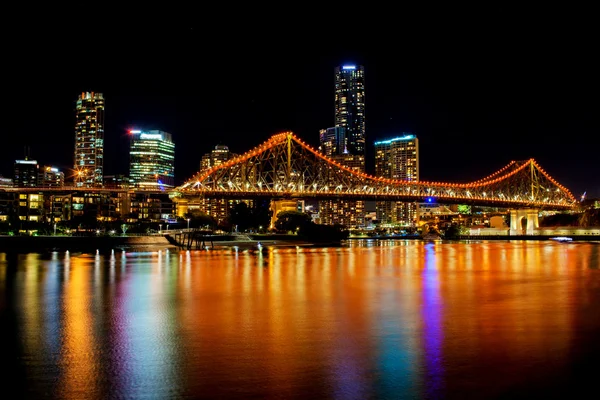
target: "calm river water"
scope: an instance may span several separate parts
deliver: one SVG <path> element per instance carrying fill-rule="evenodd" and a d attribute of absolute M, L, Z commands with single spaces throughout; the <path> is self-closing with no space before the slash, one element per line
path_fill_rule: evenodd
<path fill-rule="evenodd" d="M 313 398 L 317 399 L 524 398 L 551 398 L 598 392 L 600 376 L 600 245 L 591 243 L 521 242 L 426 243 L 417 241 L 355 242 L 346 246 L 321 248 L 306 247 L 180 251 L 172 247 L 153 251 L 88 254 L 61 252 L 42 254 L 0 254 L 0 307 L 2 386 L 3 398 L 109 399 L 114 398 Z"/>

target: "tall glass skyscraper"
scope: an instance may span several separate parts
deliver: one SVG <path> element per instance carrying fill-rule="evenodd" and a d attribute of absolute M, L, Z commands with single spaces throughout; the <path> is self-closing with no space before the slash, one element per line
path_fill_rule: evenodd
<path fill-rule="evenodd" d="M 158 130 L 143 131 L 139 130 L 133 130 L 129 132 L 132 136 L 130 142 L 130 182 L 133 186 L 141 189 L 154 190 L 161 190 L 174 187 L 174 152 L 175 146 L 172 140 L 171 134 Z"/>
<path fill-rule="evenodd" d="M 412 134 L 403 134 L 405 135 L 386 140 L 375 142 L 375 175 L 396 180 L 411 181 L 419 181 L 419 146 L 417 137 Z M 392 201 L 376 201 L 376 207 L 377 219 L 383 224 L 394 226 L 410 226 L 416 223 L 417 211 L 417 203 L 411 203 Z"/>
<path fill-rule="evenodd" d="M 350 154 L 357 155 L 364 155 L 365 151 L 365 101 L 364 70 L 363 66 L 347 65 L 335 68 L 335 125 L 346 128 L 347 149 Z"/>
<path fill-rule="evenodd" d="M 80 187 L 101 187 L 103 184 L 103 173 L 104 125 L 104 112 L 105 102 L 102 93 L 87 92 L 81 94 L 76 101 L 75 149 L 74 156 L 75 186 Z"/>
<path fill-rule="evenodd" d="M 321 151 L 342 164 L 358 172 L 365 172 L 365 100 L 364 67 L 355 65 L 344 65 L 335 68 L 335 127 L 320 132 Z M 319 202 L 319 215 L 322 224 L 341 224 L 349 228 L 355 228 L 364 225 L 365 202 L 350 200 L 328 200 Z"/>

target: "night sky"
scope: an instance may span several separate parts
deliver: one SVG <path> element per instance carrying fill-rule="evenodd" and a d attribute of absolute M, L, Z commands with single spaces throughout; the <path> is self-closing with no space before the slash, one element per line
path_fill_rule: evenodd
<path fill-rule="evenodd" d="M 447 24 L 434 28 L 406 25 L 378 34 L 342 35 L 332 26 L 317 26 L 305 34 L 282 26 L 277 29 L 255 29 L 249 25 L 226 24 L 204 28 L 188 24 L 140 27 L 117 24 L 102 27 L 102 34 L 75 35 L 72 26 L 65 30 L 49 24 L 10 30 L 13 39 L 3 51 L 5 85 L 2 129 L 5 141 L 0 148 L 0 175 L 11 176 L 14 159 L 23 159 L 25 146 L 29 146 L 31 158 L 67 170 L 72 167 L 75 99 L 83 91 L 103 92 L 106 102 L 105 139 L 105 174 L 128 173 L 128 129 L 162 129 L 172 134 L 176 147 L 176 179 L 180 184 L 199 169 L 200 157 L 220 143 L 228 146 L 233 152 L 242 153 L 278 132 L 289 130 L 317 146 L 319 129 L 334 126 L 334 67 L 348 62 L 365 66 L 366 131 L 370 169 L 373 142 L 411 131 L 420 140 L 421 180 L 466 182 L 486 176 L 513 160 L 535 158 L 544 169 L 579 197 L 586 190 L 588 197 L 600 197 L 600 147 L 598 124 L 598 68 L 591 30 L 584 24 L 534 26 L 498 24 L 488 28 L 484 20 L 478 27 Z"/>

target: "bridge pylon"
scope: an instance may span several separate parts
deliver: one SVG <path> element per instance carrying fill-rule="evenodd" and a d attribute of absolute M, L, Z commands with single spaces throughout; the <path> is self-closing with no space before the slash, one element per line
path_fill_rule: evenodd
<path fill-rule="evenodd" d="M 273 229 L 277 220 L 277 214 L 283 211 L 297 211 L 298 199 L 286 199 L 278 200 L 272 199 L 270 203 L 270 209 L 272 213 L 270 224 L 270 229 Z"/>
<path fill-rule="evenodd" d="M 522 209 L 510 209 L 510 235 L 532 235 L 535 233 L 535 229 L 539 228 L 539 220 L 538 218 L 539 210 L 534 208 L 526 208 Z M 522 228 L 522 219 L 525 218 L 527 222 L 526 228 L 524 231 Z"/>

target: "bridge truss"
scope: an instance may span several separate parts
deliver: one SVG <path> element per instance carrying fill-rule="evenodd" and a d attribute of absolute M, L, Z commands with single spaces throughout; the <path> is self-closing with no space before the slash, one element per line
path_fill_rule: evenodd
<path fill-rule="evenodd" d="M 421 202 L 433 201 L 448 204 L 454 203 L 513 208 L 532 207 L 550 209 L 569 209 L 575 206 L 576 200 L 569 190 L 557 182 L 532 159 L 524 161 L 513 161 L 500 170 L 482 179 L 468 183 L 454 183 L 419 181 L 405 181 L 373 176 L 353 170 L 325 156 L 290 132 L 286 132 L 273 136 L 265 142 L 245 153 L 218 166 L 203 170 L 172 192 L 171 198 L 189 198 L 201 196 L 207 198 L 249 198 L 266 197 L 274 199 L 300 198 L 307 199 L 334 199 Z"/>

